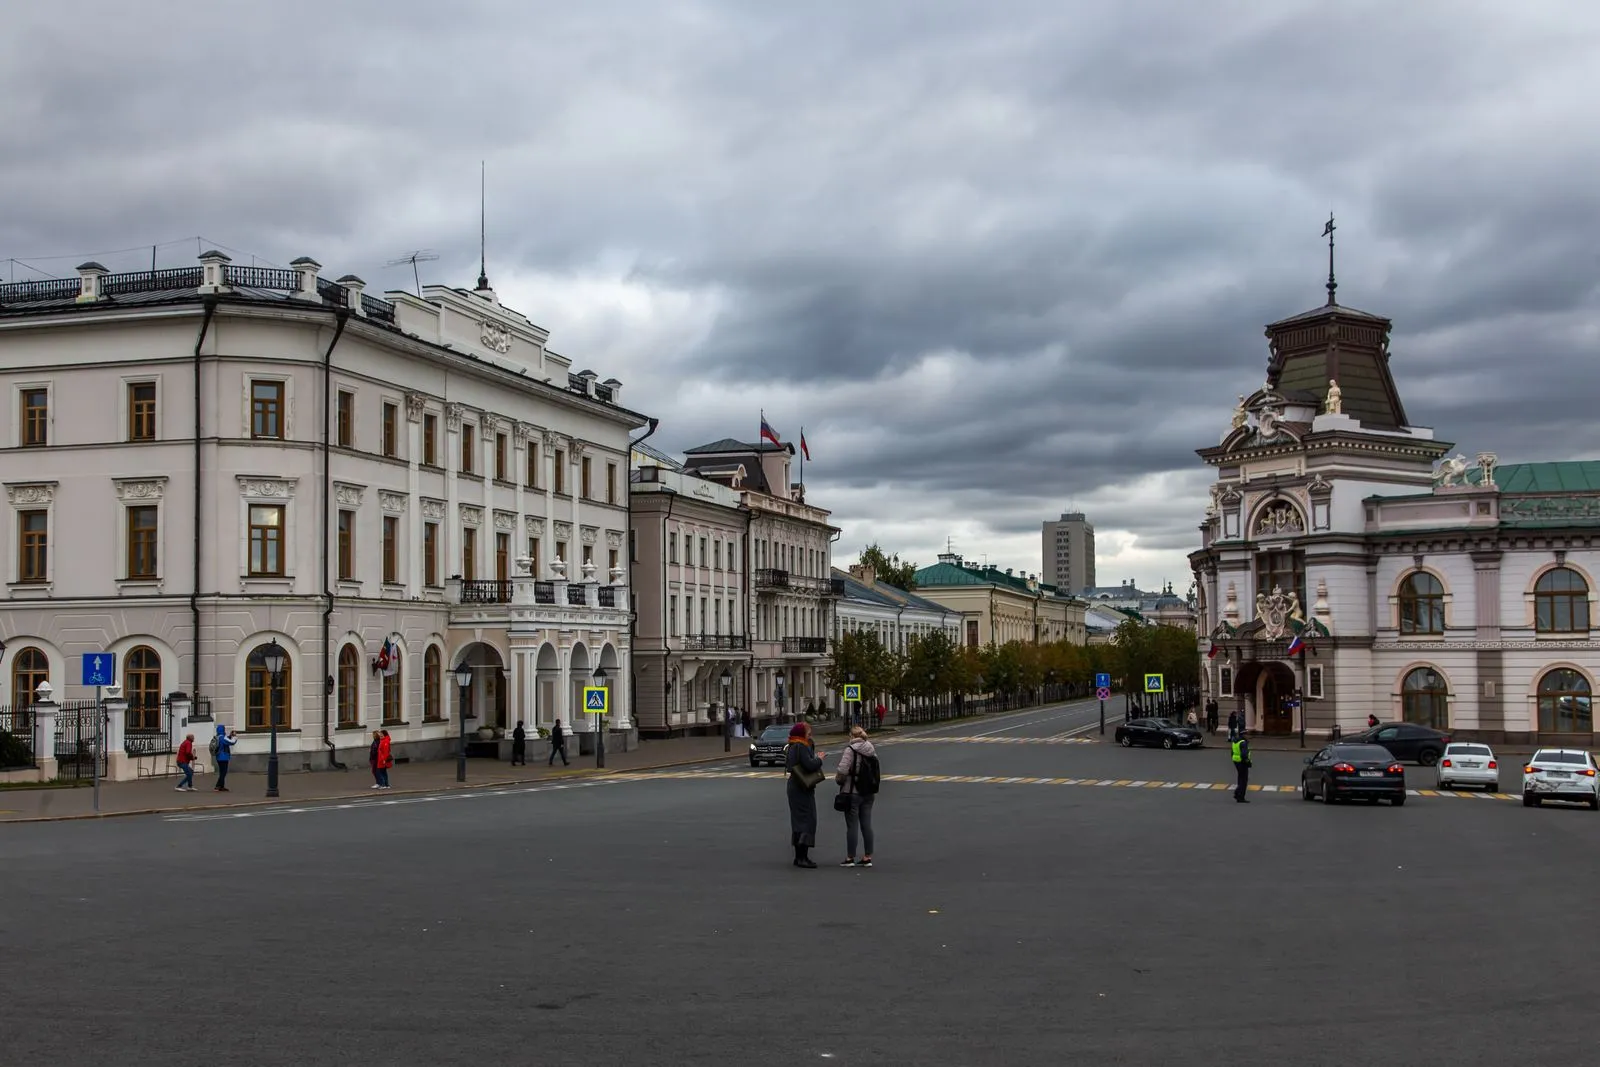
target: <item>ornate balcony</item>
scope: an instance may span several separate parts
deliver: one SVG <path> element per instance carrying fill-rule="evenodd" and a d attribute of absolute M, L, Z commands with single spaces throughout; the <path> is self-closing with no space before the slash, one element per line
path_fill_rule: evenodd
<path fill-rule="evenodd" d="M 755 570 L 753 577 L 755 588 L 759 591 L 783 591 L 824 597 L 840 595 L 842 591 L 842 583 L 837 587 L 831 578 L 817 578 L 799 575 L 783 569 L 768 568 Z"/>
<path fill-rule="evenodd" d="M 509 604 L 512 599 L 512 582 L 508 580 L 463 580 L 461 584 L 460 604 Z"/>
<path fill-rule="evenodd" d="M 451 625 L 470 626 L 512 624 L 609 627 L 626 618 L 631 605 L 627 587 L 622 585 L 599 586 L 592 583 L 569 583 L 558 576 L 553 580 L 537 580 L 525 574 L 505 580 L 466 580 L 453 576 L 445 582 L 445 601 L 452 606 Z"/>
<path fill-rule="evenodd" d="M 796 637 L 792 636 L 782 638 L 783 653 L 788 654 L 821 654 L 827 652 L 827 637 Z"/>
<path fill-rule="evenodd" d="M 687 651 L 746 651 L 750 648 L 748 635 L 704 634 L 690 634 L 683 637 L 683 648 Z"/>

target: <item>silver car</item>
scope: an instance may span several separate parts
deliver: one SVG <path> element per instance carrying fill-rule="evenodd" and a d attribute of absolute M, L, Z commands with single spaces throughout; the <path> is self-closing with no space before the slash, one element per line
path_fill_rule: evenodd
<path fill-rule="evenodd" d="M 1493 791 L 1499 790 L 1499 770 L 1495 754 L 1489 746 L 1480 743 L 1452 742 L 1446 746 L 1436 766 L 1438 790 L 1446 790 L 1457 786 L 1468 785 Z"/>
<path fill-rule="evenodd" d="M 1524 767 L 1523 786 L 1523 805 L 1530 807 L 1538 806 L 1546 799 L 1585 803 L 1593 810 L 1600 810 L 1600 767 L 1590 753 L 1583 749 L 1539 749 Z"/>

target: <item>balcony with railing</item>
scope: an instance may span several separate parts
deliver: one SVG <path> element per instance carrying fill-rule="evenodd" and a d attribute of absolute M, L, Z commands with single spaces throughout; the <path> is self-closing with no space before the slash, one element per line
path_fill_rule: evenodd
<path fill-rule="evenodd" d="M 782 646 L 784 654 L 822 654 L 827 652 L 827 637 L 804 637 L 790 636 L 782 638 Z"/>
<path fill-rule="evenodd" d="M 759 591 L 782 591 L 812 595 L 825 596 L 839 595 L 834 581 L 830 578 L 818 578 L 800 575 L 783 569 L 766 568 L 756 570 L 753 575 L 754 587 Z"/>
<path fill-rule="evenodd" d="M 687 651 L 746 651 L 750 648 L 748 635 L 738 634 L 690 634 L 683 637 L 683 648 Z"/>
<path fill-rule="evenodd" d="M 460 603 L 464 605 L 473 604 L 509 604 L 512 599 L 512 582 L 508 580 L 494 580 L 463 580 L 461 584 Z"/>
<path fill-rule="evenodd" d="M 514 615 L 519 618 L 547 618 L 551 621 L 564 624 L 564 620 L 579 613 L 625 613 L 630 604 L 626 586 L 579 582 L 569 583 L 559 578 L 548 580 L 519 575 L 508 579 L 465 579 L 453 576 L 445 582 L 445 602 L 461 610 L 457 622 L 464 625 L 477 625 L 498 620 L 510 621 Z"/>

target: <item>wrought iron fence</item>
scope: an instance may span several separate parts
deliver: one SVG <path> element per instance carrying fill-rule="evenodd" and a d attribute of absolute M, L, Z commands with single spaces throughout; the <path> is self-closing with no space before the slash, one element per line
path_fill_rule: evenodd
<path fill-rule="evenodd" d="M 783 653 L 825 653 L 827 649 L 827 639 L 823 637 L 784 637 L 782 643 Z"/>
<path fill-rule="evenodd" d="M 235 266 L 229 265 L 226 270 L 226 278 L 230 285 L 255 288 L 294 291 L 298 289 L 300 284 L 297 270 L 288 269 Z"/>
<path fill-rule="evenodd" d="M 173 753 L 173 711 L 169 701 L 163 701 L 143 708 L 130 704 L 124 729 L 124 748 L 129 756 L 153 756 Z"/>
<path fill-rule="evenodd" d="M 568 605 L 577 606 L 583 606 L 587 604 L 586 594 L 583 586 L 575 584 L 567 587 L 567 601 Z"/>
<path fill-rule="evenodd" d="M 98 721 L 104 714 L 102 706 L 93 700 L 61 704 L 57 710 L 54 750 L 57 766 L 57 777 L 77 779 L 95 777 L 97 767 L 100 775 L 104 776 L 106 767 L 105 752 L 97 739 L 103 737 L 104 721 Z"/>
<path fill-rule="evenodd" d="M 76 298 L 82 291 L 81 279 L 47 279 L 13 283 L 0 284 L 0 304 L 59 300 Z"/>
<path fill-rule="evenodd" d="M 599 607 L 615 608 L 617 604 L 616 596 L 617 592 L 616 588 L 611 586 L 602 586 L 597 589 Z"/>
<path fill-rule="evenodd" d="M 330 303 L 340 307 L 347 306 L 347 291 L 345 287 L 323 278 L 317 278 L 317 289 L 320 296 Z"/>
<path fill-rule="evenodd" d="M 534 603 L 539 604 L 555 604 L 556 600 L 554 583 L 546 581 L 536 581 L 534 587 Z"/>
<path fill-rule="evenodd" d="M 361 299 L 362 309 L 368 318 L 392 324 L 395 322 L 396 308 L 395 304 L 388 301 L 363 294 Z"/>
<path fill-rule="evenodd" d="M 769 588 L 788 588 L 790 581 L 790 574 L 787 570 L 772 568 L 762 568 L 756 570 L 753 577 L 756 589 Z"/>
<path fill-rule="evenodd" d="M 509 603 L 511 599 L 512 582 L 508 580 L 490 579 L 466 580 L 461 583 L 461 604 L 496 604 Z"/>
<path fill-rule="evenodd" d="M 713 651 L 743 651 L 749 648 L 749 635 L 695 634 L 684 636 L 684 649 L 691 651 L 700 650 Z"/>
<path fill-rule="evenodd" d="M 37 738 L 37 720 L 30 708 L 25 706 L 18 708 L 0 707 L 0 770 L 9 770 L 36 766 Z"/>
<path fill-rule="evenodd" d="M 128 272 L 108 275 L 100 279 L 99 291 L 105 297 L 124 293 L 166 291 L 198 288 L 204 281 L 204 267 L 186 267 L 150 271 Z"/>

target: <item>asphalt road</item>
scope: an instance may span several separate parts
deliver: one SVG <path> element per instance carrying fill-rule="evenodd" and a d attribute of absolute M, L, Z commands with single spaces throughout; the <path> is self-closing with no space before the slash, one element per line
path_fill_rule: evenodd
<path fill-rule="evenodd" d="M 878 864 L 873 870 L 791 868 L 781 776 L 731 764 L 678 778 L 638 777 L 431 798 L 0 828 L 0 1062 L 262 1064 L 943 1064 L 1572 1064 L 1596 1059 L 1591 1019 L 1594 889 L 1600 878 L 1600 814 L 1467 798 L 1417 797 L 1404 808 L 1305 804 L 1293 793 L 1261 793 L 1246 807 L 1221 792 L 1132 786 L 1134 780 L 1226 781 L 1226 755 L 1051 742 L 1087 721 L 1082 706 L 951 728 L 962 740 L 885 744 L 886 774 L 1129 779 L 1130 787 L 890 781 L 878 805 Z M 839 858 L 843 830 L 824 793 L 821 860 Z"/>

